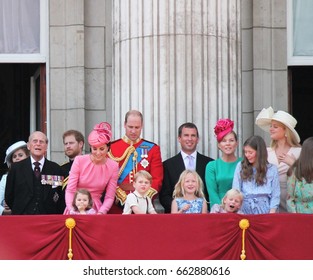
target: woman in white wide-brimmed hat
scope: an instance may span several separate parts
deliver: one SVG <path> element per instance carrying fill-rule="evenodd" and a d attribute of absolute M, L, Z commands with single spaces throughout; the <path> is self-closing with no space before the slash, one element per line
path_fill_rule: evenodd
<path fill-rule="evenodd" d="M 29 156 L 29 152 L 27 148 L 27 145 L 25 141 L 18 141 L 10 146 L 6 151 L 6 155 L 4 163 L 6 163 L 9 169 L 10 169 L 11 163 L 20 161 L 28 157 Z M 11 211 L 6 204 L 4 200 L 5 189 L 6 183 L 7 174 L 4 174 L 1 179 L 0 184 L 0 215 L 7 215 L 11 214 Z"/>
<path fill-rule="evenodd" d="M 281 198 L 279 209 L 279 212 L 287 212 L 286 204 L 287 194 L 287 172 L 289 168 L 299 156 L 301 151 L 300 138 L 295 128 L 297 122 L 295 118 L 288 113 L 280 110 L 275 113 L 271 106 L 267 109 L 263 109 L 256 118 L 256 125 L 257 125 L 264 130 L 270 133 L 271 141 L 270 147 L 268 149 L 268 161 L 273 164 L 275 164 L 278 168 L 280 178 Z"/>

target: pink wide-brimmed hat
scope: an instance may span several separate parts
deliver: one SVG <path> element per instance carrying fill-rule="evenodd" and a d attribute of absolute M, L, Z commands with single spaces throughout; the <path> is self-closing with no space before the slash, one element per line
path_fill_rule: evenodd
<path fill-rule="evenodd" d="M 90 146 L 96 147 L 100 147 L 104 145 L 109 143 L 111 140 L 112 135 L 111 126 L 109 123 L 105 122 L 101 122 L 101 123 L 95 125 L 88 137 L 88 142 Z"/>
<path fill-rule="evenodd" d="M 232 120 L 228 119 L 222 119 L 218 120 L 215 127 L 214 128 L 214 132 L 216 136 L 218 142 L 221 142 L 224 137 L 225 136 L 232 131 L 233 131 L 234 126 L 234 122 Z"/>
<path fill-rule="evenodd" d="M 269 108 L 263 108 L 256 118 L 256 125 L 257 125 L 264 130 L 268 132 L 271 124 L 272 119 L 281 123 L 289 129 L 294 136 L 298 143 L 300 142 L 300 138 L 296 130 L 295 129 L 296 123 L 297 125 L 297 120 L 292 116 L 288 113 L 280 110 L 275 113 L 272 107 L 267 107 Z"/>

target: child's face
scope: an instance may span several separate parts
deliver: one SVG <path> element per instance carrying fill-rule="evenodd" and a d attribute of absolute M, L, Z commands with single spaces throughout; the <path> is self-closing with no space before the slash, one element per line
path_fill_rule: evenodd
<path fill-rule="evenodd" d="M 187 174 L 184 181 L 183 182 L 183 188 L 185 193 L 188 194 L 194 194 L 198 189 L 198 184 L 197 179 L 193 174 L 189 173 L 190 174 Z"/>
<path fill-rule="evenodd" d="M 88 195 L 84 194 L 78 193 L 75 201 L 75 204 L 79 210 L 83 210 L 86 209 L 89 203 L 89 200 Z"/>
<path fill-rule="evenodd" d="M 244 149 L 244 154 L 247 159 L 251 165 L 254 165 L 256 162 L 257 158 L 257 154 L 256 150 L 255 150 L 249 146 L 245 146 Z"/>
<path fill-rule="evenodd" d="M 133 185 L 135 189 L 139 194 L 143 195 L 150 189 L 151 185 L 150 181 L 144 177 L 142 176 L 138 176 L 138 178 L 134 181 Z"/>
<path fill-rule="evenodd" d="M 228 212 L 238 212 L 239 208 L 240 209 L 242 202 L 241 197 L 239 196 L 227 196 L 224 200 L 225 210 Z"/>

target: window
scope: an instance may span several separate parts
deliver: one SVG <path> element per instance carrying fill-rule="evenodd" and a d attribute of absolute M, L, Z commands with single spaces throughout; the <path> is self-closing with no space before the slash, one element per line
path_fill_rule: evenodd
<path fill-rule="evenodd" d="M 287 5 L 287 27 L 288 49 L 288 65 L 313 65 L 313 31 L 312 27 L 313 23 L 313 0 L 288 0 Z"/>
<path fill-rule="evenodd" d="M 46 50 L 48 29 L 47 18 L 47 0 L 0 0 L 0 14 L 2 15 L 0 18 L 0 62 L 46 62 Z"/>

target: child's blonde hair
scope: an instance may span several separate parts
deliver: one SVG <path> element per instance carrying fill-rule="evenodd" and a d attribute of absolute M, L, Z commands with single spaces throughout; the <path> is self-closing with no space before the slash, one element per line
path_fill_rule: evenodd
<path fill-rule="evenodd" d="M 134 176 L 134 182 L 136 181 L 139 176 L 140 178 L 140 176 L 145 178 L 145 179 L 149 180 L 150 184 L 152 183 L 152 176 L 149 172 L 144 170 L 141 170 L 137 172 Z"/>
<path fill-rule="evenodd" d="M 181 174 L 178 181 L 175 186 L 173 193 L 173 198 L 184 197 L 185 193 L 184 194 L 183 184 L 187 175 L 191 174 L 195 176 L 197 183 L 198 187 L 195 193 L 195 196 L 200 198 L 204 198 L 205 200 L 205 196 L 203 190 L 204 186 L 203 182 L 201 178 L 197 172 L 192 170 L 184 170 Z"/>
<path fill-rule="evenodd" d="M 228 197 L 238 197 L 236 196 L 240 197 L 241 201 L 241 205 L 243 201 L 243 195 L 241 191 L 237 189 L 231 189 L 227 191 L 222 200 L 222 204 L 221 204 L 223 209 L 225 209 L 225 205 L 224 200 Z"/>
<path fill-rule="evenodd" d="M 76 203 L 76 199 L 78 194 L 80 194 L 87 195 L 88 197 L 89 202 L 86 208 L 86 210 L 88 210 L 92 208 L 93 202 L 91 194 L 87 189 L 77 189 L 77 191 L 75 193 L 73 200 L 72 205 L 75 211 L 78 211 L 78 209 L 75 203 Z"/>

